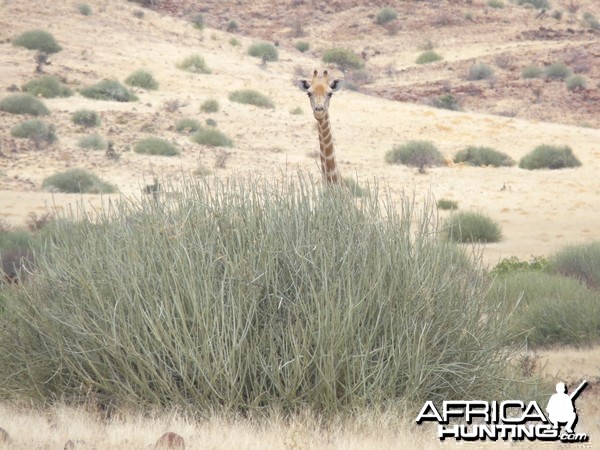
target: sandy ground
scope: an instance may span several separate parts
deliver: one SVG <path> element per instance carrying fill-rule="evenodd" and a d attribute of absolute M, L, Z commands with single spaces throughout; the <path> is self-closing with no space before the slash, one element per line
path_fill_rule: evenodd
<path fill-rule="evenodd" d="M 136 69 L 149 69 L 161 85 L 157 92 L 138 91 L 140 102 L 122 103 L 88 100 L 77 94 L 69 98 L 45 100 L 52 113 L 46 120 L 56 126 L 59 142 L 43 150 L 35 150 L 30 143 L 10 137 L 10 129 L 25 118 L 0 112 L 0 219 L 21 226 L 31 212 L 65 211 L 81 200 L 89 211 L 107 203 L 108 196 L 47 193 L 40 189 L 44 177 L 66 168 L 84 167 L 117 186 L 124 195 L 136 195 L 157 176 L 175 180 L 201 168 L 222 176 L 252 173 L 272 178 L 301 169 L 318 175 L 316 127 L 306 97 L 293 85 L 299 71 L 307 75 L 316 67 L 323 67 L 315 53 L 302 54 L 286 47 L 280 49 L 280 60 L 263 67 L 245 53 L 253 38 L 236 34 L 241 46 L 230 45 L 231 34 L 208 28 L 201 32 L 182 19 L 165 16 L 146 10 L 142 20 L 133 16 L 136 5 L 122 1 L 89 2 L 95 12 L 89 17 L 81 16 L 70 1 L 54 1 L 51 9 L 16 0 L 0 0 L 0 98 L 11 85 L 20 86 L 34 77 L 33 52 L 9 44 L 12 37 L 32 28 L 48 29 L 63 46 L 63 51 L 53 56 L 45 72 L 62 77 L 73 90 L 106 78 L 123 79 Z M 507 256 L 549 255 L 564 245 L 600 239 L 600 129 L 567 124 L 582 122 L 571 116 L 561 123 L 543 122 L 532 117 L 516 118 L 472 112 L 452 112 L 412 103 L 402 103 L 346 90 L 333 97 L 330 109 L 334 139 L 342 173 L 364 183 L 374 181 L 389 188 L 398 202 L 403 192 L 422 198 L 430 196 L 458 200 L 460 209 L 482 211 L 502 224 L 503 241 L 485 246 L 485 259 L 490 265 Z M 90 443 L 106 437 L 107 448 L 147 448 L 163 431 L 172 428 L 170 422 L 144 423 L 133 421 L 125 426 L 106 426 L 67 410 L 42 415 L 20 414 L 5 406 L 0 409 L 0 422 L 24 448 L 58 448 L 68 439 L 78 438 Z M 489 145 L 517 160 L 541 143 L 570 145 L 583 164 L 581 168 L 555 171 L 527 171 L 515 167 L 498 169 L 451 166 L 432 168 L 422 175 L 412 168 L 388 165 L 383 161 L 386 150 L 412 139 L 432 140 L 448 159 L 468 145 Z M 192 442 L 203 442 L 207 434 L 214 443 L 190 448 L 222 448 L 229 438 L 236 448 L 313 448 L 311 432 L 276 428 L 259 432 L 241 427 L 216 422 L 205 424 L 179 424 L 176 430 Z M 523 41 L 517 44 L 490 42 L 479 36 L 462 36 L 439 31 L 448 60 L 453 63 L 503 52 L 510 48 L 525 49 L 533 56 L 562 46 L 561 42 Z M 547 373 L 556 379 L 576 382 L 583 377 L 596 378 L 600 372 L 600 350 L 543 352 Z M 408 443 L 428 447 L 431 441 L 414 430 L 402 430 L 354 439 L 356 435 L 344 433 L 317 437 L 314 448 L 397 448 L 408 433 Z M 80 150 L 75 143 L 88 132 L 70 122 L 70 113 L 82 108 L 95 109 L 102 117 L 102 126 L 94 131 L 113 141 L 121 157 L 116 163 L 102 153 Z M 224 150 L 196 145 L 173 128 L 176 120 L 183 117 L 216 120 L 218 128 L 234 140 L 236 146 Z M 417 44 L 430 35 L 408 36 L 409 52 L 400 40 L 394 54 L 375 57 L 373 64 L 381 70 L 392 61 L 396 65 L 398 86 L 421 81 L 413 72 Z M 174 158 L 143 156 L 130 150 L 137 141 L 153 134 L 178 144 L 183 154 Z M 229 91 L 250 87 L 270 96 L 277 107 L 267 110 L 228 101 Z M 588 408 L 580 423 L 598 429 L 598 384 L 582 395 L 581 402 Z M 213 73 L 207 75 L 190 74 L 177 69 L 175 64 L 194 52 L 202 55 Z M 333 30 L 308 26 L 317 44 L 331 41 Z M 209 98 L 218 99 L 221 109 L 212 115 L 200 112 L 200 103 Z M 363 47 L 375 44 L 377 39 L 358 33 L 349 43 L 364 39 Z M 167 111 L 164 104 L 178 100 L 181 106 L 174 112 Z M 441 79 L 433 70 L 423 76 L 434 81 Z M 226 151 L 225 168 L 214 167 Z M 304 114 L 289 114 L 298 106 Z"/>

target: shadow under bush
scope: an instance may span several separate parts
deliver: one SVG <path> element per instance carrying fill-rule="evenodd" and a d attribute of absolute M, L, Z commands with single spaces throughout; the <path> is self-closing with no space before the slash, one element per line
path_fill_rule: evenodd
<path fill-rule="evenodd" d="M 506 375 L 508 356 L 502 344 L 511 339 L 504 322 L 484 299 L 488 279 L 457 246 L 437 237 L 432 204 L 420 211 L 406 199 L 399 211 L 372 190 L 357 202 L 343 189 L 324 186 L 302 177 L 277 183 L 247 179 L 186 182 L 170 188 L 175 192 L 138 200 L 124 199 L 93 220 L 59 221 L 51 247 L 37 255 L 39 271 L 6 306 L 6 327 L 0 336 L 0 396 L 49 400 L 60 397 L 76 400 L 90 391 L 103 406 L 128 407 L 169 406 L 206 414 L 221 412 L 263 414 L 272 410 L 290 412 L 308 408 L 325 418 L 333 414 L 351 414 L 361 408 L 387 409 L 420 406 L 424 400 L 500 398 L 520 383 Z"/>

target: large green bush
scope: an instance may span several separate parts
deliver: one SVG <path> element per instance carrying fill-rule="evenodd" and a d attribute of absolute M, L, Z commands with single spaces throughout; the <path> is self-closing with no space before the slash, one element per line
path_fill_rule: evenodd
<path fill-rule="evenodd" d="M 349 69 L 354 69 L 356 70 L 364 68 L 364 63 L 360 57 L 352 51 L 344 48 L 334 48 L 324 51 L 322 58 L 323 62 L 330 64 L 335 64 L 344 72 Z"/>
<path fill-rule="evenodd" d="M 40 143 L 46 143 L 51 144 L 57 141 L 57 137 L 55 133 L 55 129 L 53 125 L 49 125 L 43 121 L 36 119 L 35 119 L 22 122 L 14 126 L 11 130 L 11 135 L 18 138 L 28 138 Z"/>
<path fill-rule="evenodd" d="M 403 201 L 401 211 L 369 192 L 358 204 L 342 189 L 327 187 L 303 178 L 272 183 L 235 177 L 226 182 L 213 180 L 167 187 L 177 193 L 160 198 L 123 199 L 97 218 L 83 214 L 77 222 L 61 222 L 53 236 L 53 246 L 37 256 L 36 276 L 12 294 L 19 298 L 6 302 L 5 327 L 0 328 L 0 397 L 20 396 L 21 400 L 79 399 L 93 397 L 98 408 L 115 408 L 164 406 L 201 414 L 228 413 L 262 416 L 271 412 L 315 411 L 324 420 L 338 413 L 350 415 L 366 409 L 393 410 L 451 398 L 506 398 L 516 381 L 506 371 L 511 354 L 502 345 L 513 337 L 507 333 L 505 320 L 484 299 L 488 279 L 455 245 L 437 238 L 432 211 L 427 208 L 420 214 L 412 209 L 412 200 Z"/>
<path fill-rule="evenodd" d="M 466 163 L 472 166 L 491 166 L 496 167 L 507 166 L 511 166 L 515 165 L 515 161 L 509 156 L 507 154 L 488 147 L 480 147 L 472 146 L 458 152 L 457 153 L 454 158 L 454 163 Z"/>
<path fill-rule="evenodd" d="M 435 145 L 428 141 L 414 140 L 402 145 L 395 146 L 385 154 L 385 161 L 390 164 L 402 164 L 419 168 L 422 172 L 426 167 L 442 165 L 442 155 Z"/>
<path fill-rule="evenodd" d="M 255 90 L 249 89 L 242 89 L 231 92 L 228 97 L 230 101 L 244 104 L 248 104 L 264 108 L 274 108 L 274 105 L 270 98 L 259 92 Z"/>
<path fill-rule="evenodd" d="M 7 112 L 13 114 L 24 114 L 36 116 L 47 115 L 51 113 L 46 106 L 39 100 L 30 94 L 13 94 L 0 100 L 0 111 Z"/>
<path fill-rule="evenodd" d="M 13 45 L 17 46 L 21 46 L 31 50 L 37 50 L 49 54 L 56 53 L 62 50 L 62 48 L 51 34 L 44 30 L 37 29 L 24 32 L 13 40 Z"/>
<path fill-rule="evenodd" d="M 500 241 L 502 237 L 501 229 L 499 224 L 486 215 L 479 212 L 466 211 L 454 213 L 450 216 L 445 223 L 446 234 L 452 241 L 464 243 L 470 243 L 474 242 L 483 243 L 492 243 Z"/>
<path fill-rule="evenodd" d="M 78 168 L 74 168 L 61 172 L 55 174 L 48 177 L 43 181 L 42 186 L 45 189 L 53 192 L 76 193 L 111 193 L 116 191 L 116 187 L 103 181 L 94 174 L 86 170 Z"/>
<path fill-rule="evenodd" d="M 518 167 L 530 170 L 543 169 L 559 169 L 576 167 L 581 166 L 581 163 L 574 154 L 572 150 L 569 146 L 560 146 L 543 144 L 535 148 L 533 151 L 521 158 Z"/>
<path fill-rule="evenodd" d="M 23 86 L 22 90 L 27 92 L 35 96 L 40 96 L 45 98 L 66 97 L 73 95 L 73 91 L 62 83 L 58 78 L 54 76 L 46 75 L 30 81 Z"/>
<path fill-rule="evenodd" d="M 567 246 L 555 254 L 551 259 L 551 267 L 557 272 L 566 276 L 572 277 L 587 284 L 590 288 L 600 289 L 600 240 L 593 242 Z"/>
<path fill-rule="evenodd" d="M 526 270 L 512 272 L 504 276 L 497 277 L 492 288 L 487 295 L 491 305 L 495 306 L 510 319 L 511 327 L 518 335 L 516 342 L 525 342 L 530 346 L 570 345 L 587 346 L 600 342 L 600 294 L 587 288 L 574 280 L 537 270 Z"/>
<path fill-rule="evenodd" d="M 124 102 L 137 101 L 138 97 L 130 92 L 127 88 L 117 81 L 114 80 L 105 79 L 95 84 L 84 88 L 80 92 L 84 97 L 101 100 Z"/>

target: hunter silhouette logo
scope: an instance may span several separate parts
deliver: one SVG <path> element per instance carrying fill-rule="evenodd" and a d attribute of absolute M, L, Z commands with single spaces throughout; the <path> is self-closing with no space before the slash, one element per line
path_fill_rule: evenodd
<path fill-rule="evenodd" d="M 443 401 L 440 409 L 431 401 L 426 401 L 416 419 L 417 425 L 427 421 L 438 422 L 438 438 L 442 441 L 449 438 L 468 441 L 483 440 L 533 440 L 572 442 L 588 442 L 590 437 L 585 433 L 575 433 L 575 427 L 578 418 L 574 402 L 587 385 L 585 379 L 571 394 L 567 393 L 566 385 L 561 382 L 556 385 L 556 393 L 550 397 L 546 410 L 547 417 L 536 401 L 526 403 L 519 400 L 494 401 L 490 402 L 481 400 L 461 401 Z M 561 432 L 561 423 L 564 428 Z"/>

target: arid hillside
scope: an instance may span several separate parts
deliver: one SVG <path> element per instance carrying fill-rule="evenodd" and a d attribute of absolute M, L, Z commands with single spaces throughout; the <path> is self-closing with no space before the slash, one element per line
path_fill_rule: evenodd
<path fill-rule="evenodd" d="M 59 3 L 50 10 L 31 3 L 5 0 L 0 9 L 0 92 L 7 97 L 36 77 L 35 52 L 10 43 L 22 32 L 38 28 L 50 31 L 62 47 L 42 68 L 45 74 L 58 76 L 75 94 L 69 97 L 43 100 L 52 113 L 43 119 L 55 127 L 58 141 L 41 147 L 32 141 L 11 136 L 11 129 L 28 117 L 0 111 L 0 215 L 6 221 L 20 225 L 31 211 L 39 215 L 83 198 L 78 194 L 51 193 L 41 187 L 45 177 L 68 168 L 86 168 L 117 187 L 121 193 L 138 195 L 157 178 L 252 172 L 274 177 L 303 168 L 319 176 L 316 127 L 306 97 L 293 85 L 296 79 L 324 66 L 346 81 L 346 88 L 332 99 L 330 111 L 335 145 L 344 176 L 388 186 L 398 199 L 402 192 L 457 201 L 460 209 L 485 212 L 502 226 L 503 240 L 485 247 L 486 260 L 494 264 L 500 257 L 546 255 L 565 244 L 599 238 L 600 211 L 596 208 L 599 192 L 600 93 L 599 36 L 588 17 L 600 17 L 599 5 L 593 1 L 553 1 L 551 10 L 538 10 L 504 1 L 501 7 L 491 7 L 488 2 L 407 1 L 396 4 L 397 18 L 383 25 L 376 22 L 384 2 L 222 2 L 163 1 L 154 11 L 131 2 L 113 0 L 92 6 L 93 13 L 85 17 L 71 2 Z M 468 146 L 484 145 L 506 153 L 517 161 L 539 144 L 569 145 L 583 165 L 574 169 L 529 171 L 514 167 L 482 168 L 450 163 L 455 153 Z M 132 89 L 140 100 L 128 103 L 87 99 L 77 91 L 107 78 L 122 81 L 139 68 L 151 72 L 160 85 L 157 90 Z M 413 167 L 386 164 L 384 154 L 393 147 L 415 139 L 432 141 L 449 164 L 420 173 Z M 207 119 L 234 142 L 232 148 L 197 144 L 176 129 L 177 120 L 191 117 L 203 125 Z M 585 87 L 568 88 L 565 80 L 545 77 L 523 79 L 521 71 L 530 64 L 543 71 L 552 63 L 562 63 L 585 80 Z M 151 156 L 132 152 L 136 142 L 153 135 L 179 146 L 179 157 Z M 358 70 L 322 62 L 323 53 L 334 46 L 355 51 L 364 67 Z M 228 95 L 236 89 L 255 89 L 273 100 L 273 109 L 232 102 Z M 249 45 L 264 39 L 278 45 L 279 60 L 265 63 L 248 55 Z M 90 133 L 112 142 L 116 157 L 78 147 L 79 140 Z M 98 112 L 102 124 L 90 131 L 71 122 L 72 113 L 83 108 Z M 189 73 L 176 66 L 193 53 L 203 57 L 210 73 Z M 473 63 L 485 63 L 494 73 L 483 80 L 468 80 L 468 73 Z M 414 62 L 428 48 L 443 58 L 427 65 Z M 206 99 L 218 100 L 219 110 L 211 113 L 200 110 Z M 191 23 L 200 12 L 205 27 L 201 31 Z M 100 196 L 86 193 L 83 200 L 98 205 Z M 455 110 L 431 106 L 441 98 Z M 300 40 L 309 45 L 304 53 L 294 48 Z"/>

